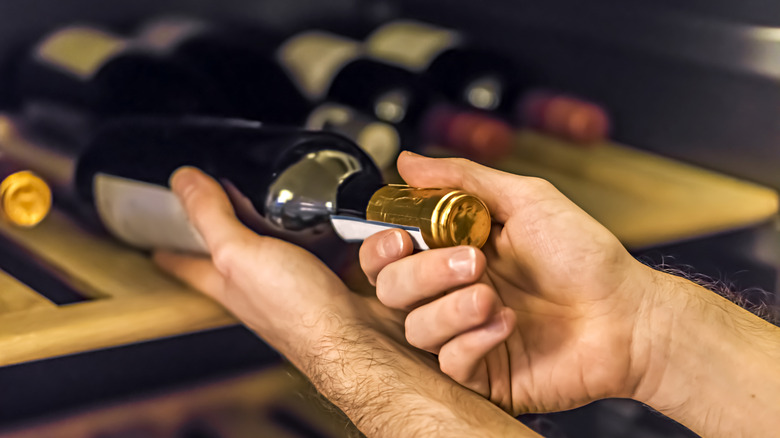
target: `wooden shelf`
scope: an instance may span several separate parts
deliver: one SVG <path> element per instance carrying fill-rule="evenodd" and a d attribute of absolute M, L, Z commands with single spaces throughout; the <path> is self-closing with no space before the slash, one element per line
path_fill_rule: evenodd
<path fill-rule="evenodd" d="M 778 194 L 774 190 L 752 183 L 646 152 L 609 142 L 591 149 L 578 146 L 530 131 L 520 131 L 517 136 L 512 156 L 492 166 L 509 172 L 547 179 L 568 197 L 609 229 L 630 249 L 643 249 L 752 226 L 770 220 L 778 212 Z"/>
<path fill-rule="evenodd" d="M 54 212 L 35 229 L 21 229 L 0 223 L 0 232 L 48 264 L 87 297 L 87 301 L 58 306 L 4 273 L 0 274 L 0 366 L 131 343 L 218 327 L 237 323 L 234 319 L 216 303 L 173 279 L 157 269 L 148 256 L 107 239 L 88 233 L 59 212 Z"/>

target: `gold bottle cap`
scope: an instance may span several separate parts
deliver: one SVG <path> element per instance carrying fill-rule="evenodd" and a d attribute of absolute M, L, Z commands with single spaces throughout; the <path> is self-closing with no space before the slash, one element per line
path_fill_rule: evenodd
<path fill-rule="evenodd" d="M 443 197 L 434 209 L 432 217 L 432 235 L 433 241 L 431 247 L 448 247 L 462 245 L 481 247 L 487 242 L 491 229 L 491 217 L 487 207 L 483 201 L 477 197 L 461 191 L 452 191 Z"/>
<path fill-rule="evenodd" d="M 456 189 L 428 188 L 417 188 L 404 185 L 387 185 L 376 191 L 370 200 L 366 212 L 367 220 L 411 227 L 419 229 L 422 239 L 429 248 L 439 248 L 466 245 L 481 247 L 487 242 L 491 229 L 491 217 L 487 207 L 482 200 L 475 196 Z"/>
<path fill-rule="evenodd" d="M 0 185 L 0 201 L 4 215 L 9 221 L 18 226 L 29 227 L 35 226 L 45 218 L 51 209 L 52 197 L 49 185 L 30 171 L 21 171 L 12 174 L 5 178 Z"/>

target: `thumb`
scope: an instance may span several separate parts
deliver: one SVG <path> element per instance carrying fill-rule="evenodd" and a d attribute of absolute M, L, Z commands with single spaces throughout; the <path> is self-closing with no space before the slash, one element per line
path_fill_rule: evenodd
<path fill-rule="evenodd" d="M 182 167 L 172 174 L 170 181 L 171 189 L 179 198 L 182 203 L 190 221 L 204 239 L 211 254 L 215 256 L 219 251 L 220 247 L 232 242 L 240 241 L 246 238 L 249 231 L 239 221 L 227 196 L 219 183 L 198 169 L 190 167 Z"/>
<path fill-rule="evenodd" d="M 403 152 L 398 159 L 398 171 L 407 184 L 417 187 L 432 187 L 461 189 L 482 199 L 488 207 L 495 222 L 505 223 L 511 216 L 530 203 L 549 195 L 550 183 L 538 178 L 520 176 L 492 169 L 462 158 L 430 158 L 409 152 Z"/>

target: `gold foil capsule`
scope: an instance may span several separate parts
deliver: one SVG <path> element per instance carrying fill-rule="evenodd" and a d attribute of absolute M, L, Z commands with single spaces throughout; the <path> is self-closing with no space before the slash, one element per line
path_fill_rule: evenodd
<path fill-rule="evenodd" d="M 431 248 L 439 248 L 466 245 L 481 247 L 487 242 L 491 228 L 491 218 L 487 207 L 483 201 L 475 196 L 459 190 L 434 188 L 416 188 L 403 185 L 388 185 L 376 191 L 370 200 L 366 213 L 366 219 L 376 221 L 419 228 L 426 244 Z"/>
<path fill-rule="evenodd" d="M 24 227 L 32 227 L 41 222 L 49 213 L 52 203 L 51 191 L 47 183 L 30 171 L 19 171 L 7 176 L 0 184 L 0 203 L 5 217 L 13 224 Z"/>

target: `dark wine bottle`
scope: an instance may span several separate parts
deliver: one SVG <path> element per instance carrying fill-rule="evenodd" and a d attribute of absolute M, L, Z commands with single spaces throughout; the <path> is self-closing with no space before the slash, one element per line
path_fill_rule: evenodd
<path fill-rule="evenodd" d="M 528 86 L 530 78 L 522 76 L 510 60 L 496 53 L 474 45 L 461 32 L 411 20 L 396 20 L 381 26 L 369 35 L 365 41 L 366 52 L 372 56 L 418 74 L 426 85 L 434 88 L 451 100 L 480 110 L 497 111 L 510 114 L 521 91 Z"/>
<path fill-rule="evenodd" d="M 379 27 L 366 38 L 365 46 L 368 54 L 418 74 L 423 82 L 454 101 L 478 109 L 500 112 L 518 124 L 528 126 L 582 144 L 594 144 L 608 137 L 610 126 L 609 115 L 601 106 L 567 94 L 555 91 L 543 91 L 536 89 L 538 79 L 527 69 L 520 69 L 510 60 L 498 53 L 477 45 L 461 32 L 413 20 L 396 20 Z"/>
<path fill-rule="evenodd" d="M 128 39 L 97 28 L 84 25 L 74 25 L 58 29 L 41 38 L 19 62 L 16 75 L 16 87 L 23 104 L 62 107 L 100 117 L 134 114 L 224 114 L 229 104 L 220 93 L 204 78 L 171 60 L 163 58 Z"/>
<path fill-rule="evenodd" d="M 506 124 L 495 119 L 455 107 L 443 98 L 423 85 L 414 74 L 404 69 L 366 56 L 362 45 L 356 41 L 323 31 L 308 31 L 287 39 L 278 50 L 277 57 L 302 92 L 311 100 L 331 99 L 362 111 L 374 114 L 377 118 L 397 126 L 403 137 L 416 139 L 415 143 L 440 142 L 445 146 L 454 146 L 463 154 L 478 157 L 504 154 L 509 147 L 510 129 Z M 468 132 L 461 132 L 457 142 L 452 143 L 452 135 L 448 132 L 442 132 L 440 128 L 450 126 L 440 119 L 451 119 L 465 113 L 469 116 Z"/>
<path fill-rule="evenodd" d="M 175 60 L 206 76 L 229 97 L 235 111 L 232 116 L 274 124 L 301 125 L 314 104 L 300 93 L 288 76 L 275 61 L 272 56 L 274 46 L 278 45 L 279 37 L 256 27 L 219 25 L 192 18 L 173 16 L 157 18 L 146 22 L 139 29 L 135 38 L 136 42 L 152 49 L 162 57 Z"/>
<path fill-rule="evenodd" d="M 170 174 L 182 166 L 195 166 L 216 178 L 226 190 L 240 219 L 256 232 L 281 238 L 303 246 L 328 261 L 336 253 L 334 227 L 344 240 L 357 240 L 381 229 L 400 226 L 412 232 L 421 248 L 484 243 L 490 230 L 490 216 L 480 199 L 454 190 L 401 188 L 383 185 L 379 170 L 362 150 L 344 137 L 328 133 L 262 126 L 259 122 L 210 118 L 134 118 L 115 121 L 104 126 L 83 149 L 69 174 L 74 193 L 81 204 L 93 207 L 108 230 L 123 241 L 139 248 L 164 248 L 200 252 L 207 250 L 199 235 L 190 225 L 178 201 L 166 187 Z"/>
<path fill-rule="evenodd" d="M 207 76 L 214 85 L 219 87 L 230 100 L 235 111 L 232 116 L 245 119 L 257 120 L 270 124 L 281 124 L 333 131 L 346 136 L 368 151 L 379 167 L 384 168 L 393 164 L 399 150 L 401 139 L 396 129 L 354 109 L 315 101 L 303 95 L 287 73 L 272 55 L 282 40 L 278 35 L 253 26 L 214 24 L 191 18 L 174 16 L 158 18 L 147 22 L 139 30 L 136 37 L 137 42 L 153 49 L 164 57 L 173 59 Z"/>

